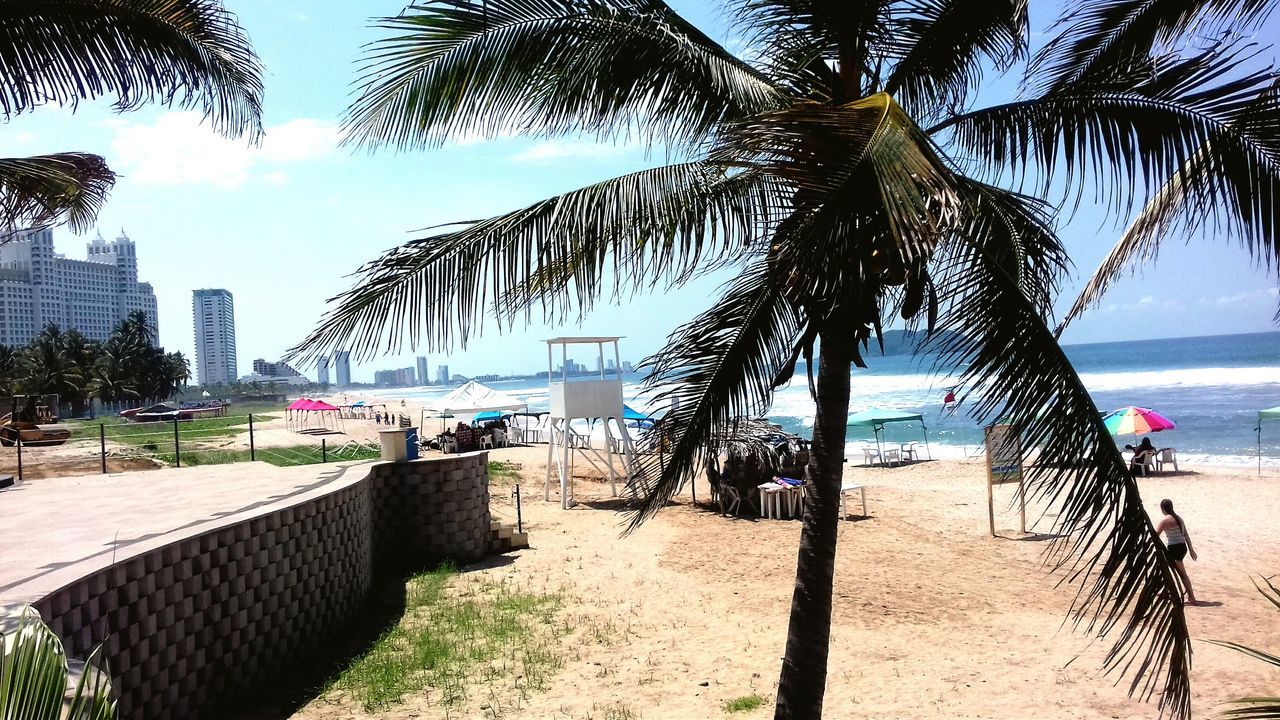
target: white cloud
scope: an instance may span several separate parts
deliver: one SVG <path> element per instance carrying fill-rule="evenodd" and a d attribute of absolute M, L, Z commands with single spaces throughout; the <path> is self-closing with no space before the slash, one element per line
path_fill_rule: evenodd
<path fill-rule="evenodd" d="M 513 162 L 552 162 L 569 159 L 601 159 L 618 156 L 634 150 L 638 147 L 630 144 L 605 144 L 588 141 L 572 141 L 554 140 L 539 142 L 510 158 Z"/>
<path fill-rule="evenodd" d="M 236 188 L 254 179 L 279 184 L 287 179 L 280 166 L 322 158 L 335 153 L 340 134 L 334 123 L 310 119 L 297 119 L 267 128 L 261 147 L 250 147 L 244 139 L 226 139 L 200 123 L 201 115 L 195 112 L 181 111 L 162 114 L 153 124 L 136 124 L 120 120 L 109 121 L 116 130 L 116 136 L 112 143 L 112 165 L 132 182 L 169 185 L 207 183 L 228 188 Z"/>
<path fill-rule="evenodd" d="M 1202 297 L 1198 300 L 1200 305 L 1232 306 L 1239 305 L 1257 305 L 1274 302 L 1280 295 L 1280 288 L 1267 288 L 1253 291 L 1244 291 L 1230 295 L 1225 295 L 1216 297 Z"/>
<path fill-rule="evenodd" d="M 1154 296 L 1150 295 L 1144 295 L 1138 302 L 1138 306 L 1149 306 L 1154 304 L 1155 302 Z"/>

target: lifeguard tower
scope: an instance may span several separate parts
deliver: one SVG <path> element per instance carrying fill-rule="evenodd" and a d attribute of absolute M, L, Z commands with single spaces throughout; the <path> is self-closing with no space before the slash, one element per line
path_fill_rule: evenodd
<path fill-rule="evenodd" d="M 568 510 L 573 504 L 570 487 L 575 459 L 580 457 L 599 471 L 602 464 L 607 469 L 612 494 L 616 497 L 618 471 L 614 464 L 614 456 L 619 455 L 622 462 L 624 479 L 630 480 L 634 461 L 633 446 L 625 424 L 620 355 L 618 348 L 619 337 L 560 337 L 547 340 L 550 413 L 548 421 L 548 449 L 547 468 L 544 486 L 544 500 L 549 501 L 553 461 L 559 478 L 561 507 Z M 597 373 L 585 375 L 570 365 L 569 346 L 593 346 L 597 351 Z M 604 435 L 604 457 L 590 443 L 590 436 L 579 433 L 571 426 L 574 419 L 590 421 L 602 419 Z M 613 369 L 606 371 L 605 363 L 606 345 L 612 345 Z M 557 374 L 554 364 L 556 347 L 560 349 L 561 368 Z M 610 420 L 616 420 L 619 436 L 614 438 Z"/>

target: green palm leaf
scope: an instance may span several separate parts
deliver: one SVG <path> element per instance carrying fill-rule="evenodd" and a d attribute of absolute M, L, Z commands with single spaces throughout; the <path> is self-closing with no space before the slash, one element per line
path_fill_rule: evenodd
<path fill-rule="evenodd" d="M 1163 50 L 1160 46 L 1184 38 L 1193 31 L 1203 37 L 1213 37 L 1227 31 L 1243 34 L 1259 25 L 1275 6 L 1268 0 L 1186 0 L 1155 2 L 1148 0 L 1075 0 L 1065 5 L 1056 27 L 1061 30 L 1037 54 L 1028 71 L 1028 81 L 1039 86 L 1038 95 L 1047 96 L 1082 85 L 1113 82 L 1117 75 L 1124 75 L 1133 65 Z"/>
<path fill-rule="evenodd" d="M 923 122 L 941 120 L 941 114 L 953 107 L 964 107 L 972 91 L 976 89 L 983 75 L 983 62 L 990 62 L 998 71 L 1005 71 L 1024 56 L 1030 32 L 1026 0 L 915 0 L 906 4 L 902 16 L 894 21 L 895 34 L 907 50 L 895 63 L 883 89 Z"/>
<path fill-rule="evenodd" d="M 31 228 L 66 223 L 77 233 L 89 229 L 116 178 L 101 156 L 84 153 L 61 153 L 27 158 L 0 158 L 0 228 Z M 11 239 L 9 231 L 0 230 L 0 242 Z"/>
<path fill-rule="evenodd" d="M 219 132 L 256 138 L 261 132 L 261 68 L 244 32 L 217 0 L 27 0 L 0 3 L 0 111 L 10 116 L 44 104 L 74 105 L 81 100 L 112 93 L 118 110 L 130 110 L 153 101 L 200 109 Z"/>
<path fill-rule="evenodd" d="M 1245 72 L 1240 64 L 1246 59 L 1225 47 L 1214 47 L 1189 57 L 1162 60 L 1151 66 L 1133 67 L 1131 75 L 1114 77 L 1108 86 L 1075 86 L 1040 97 L 958 115 L 928 129 L 931 135 L 950 129 L 950 141 L 959 151 L 972 158 L 979 172 L 991 178 L 1008 174 L 1026 179 L 1038 194 L 1047 195 L 1058 181 L 1078 194 L 1089 184 L 1099 198 L 1110 197 L 1109 207 L 1117 214 L 1128 215 L 1135 203 L 1145 202 L 1147 189 L 1156 189 L 1180 173 L 1203 144 L 1232 143 L 1237 121 L 1256 111 L 1255 101 L 1273 82 L 1269 71 Z"/>
<path fill-rule="evenodd" d="M 1179 587 L 1165 557 L 1165 551 L 1142 506 L 1138 488 L 1090 396 L 1045 323 L 1048 291 L 1065 266 L 1065 255 L 1051 231 L 1045 212 L 1023 198 L 991 187 L 970 184 L 974 216 L 942 254 L 942 266 L 935 274 L 944 301 L 937 326 L 944 332 L 934 344 L 946 362 L 968 364 L 959 380 L 961 393 L 973 398 L 971 412 L 980 419 L 1012 418 L 1025 447 L 1040 449 L 1035 463 L 1026 470 L 1030 492 L 1060 510 L 1048 558 L 1053 568 L 1065 571 L 1064 580 L 1081 584 L 1072 607 L 1073 623 L 1101 636 L 1116 635 L 1105 661 L 1108 670 L 1132 677 L 1129 692 L 1148 699 L 1161 689 L 1160 708 L 1182 718 L 1189 712 L 1190 644 Z"/>
<path fill-rule="evenodd" d="M 1060 334 L 1069 323 L 1099 301 L 1113 283 L 1126 273 L 1155 260 L 1162 242 L 1168 238 L 1212 234 L 1238 239 L 1266 268 L 1280 264 L 1280 141 L 1280 83 L 1273 83 L 1232 116 L 1230 131 L 1219 134 L 1201 146 L 1176 175 L 1167 181 L 1134 219 L 1085 286 L 1056 330 Z"/>
<path fill-rule="evenodd" d="M 109 675 L 98 667 L 99 659 L 97 650 L 87 661 L 77 680 L 65 713 L 63 707 L 69 673 L 68 662 L 61 642 L 32 609 L 27 608 L 15 617 L 5 618 L 8 632 L 0 633 L 0 720 L 110 720 L 116 717 L 116 704 L 111 698 Z"/>
<path fill-rule="evenodd" d="M 679 285 L 707 266 L 737 260 L 776 220 L 780 201 L 771 179 L 750 171 L 727 174 L 718 164 L 697 161 L 640 171 L 540 202 L 523 209 L 474 224 L 462 230 L 413 241 L 364 266 L 353 288 L 333 300 L 335 306 L 316 330 L 290 351 L 289 358 L 307 359 L 321 353 L 348 347 L 360 356 L 407 342 L 440 349 L 463 344 L 482 328 L 487 315 L 497 316 L 500 330 L 540 306 L 547 318 L 555 319 L 570 300 L 585 310 L 604 294 L 618 297 L 639 289 Z"/>
<path fill-rule="evenodd" d="M 450 137 L 530 132 L 548 134 L 584 132 L 611 139 L 626 133 L 672 141 L 697 141 L 719 122 L 780 105 L 783 97 L 762 75 L 724 50 L 658 0 L 489 0 L 485 3 L 447 0 L 427 5 L 411 5 L 404 15 L 381 20 L 381 26 L 397 34 L 370 45 L 358 98 L 343 123 L 350 142 L 363 146 L 391 145 L 401 150 L 435 145 Z"/>
<path fill-rule="evenodd" d="M 777 283 L 767 262 L 754 264 L 727 286 L 715 306 L 673 332 L 663 350 L 643 362 L 649 370 L 646 386 L 656 400 L 672 406 L 662 423 L 675 436 L 667 454 L 643 456 L 635 476 L 636 501 L 630 529 L 634 529 L 662 508 L 688 479 L 696 475 L 709 457 L 714 457 L 731 438 L 735 418 L 756 417 L 769 409 L 778 372 L 791 358 L 803 327 L 803 317 L 777 290 Z"/>

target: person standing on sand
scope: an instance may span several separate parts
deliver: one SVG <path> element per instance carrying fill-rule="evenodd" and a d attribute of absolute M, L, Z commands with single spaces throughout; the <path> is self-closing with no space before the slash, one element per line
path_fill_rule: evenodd
<path fill-rule="evenodd" d="M 1192 561 L 1197 560 L 1197 554 L 1193 548 L 1186 528 L 1180 516 L 1174 512 L 1172 500 L 1164 499 L 1159 503 L 1164 516 L 1156 527 L 1157 532 L 1165 535 L 1169 559 L 1185 588 L 1187 604 L 1198 605 L 1191 583 L 1184 567 L 1183 560 L 1189 552 Z"/>

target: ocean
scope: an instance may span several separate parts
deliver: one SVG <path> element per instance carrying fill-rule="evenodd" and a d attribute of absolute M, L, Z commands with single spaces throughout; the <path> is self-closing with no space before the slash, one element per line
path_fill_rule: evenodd
<path fill-rule="evenodd" d="M 1129 405 L 1151 408 L 1176 422 L 1178 428 L 1153 435 L 1157 447 L 1177 447 L 1179 462 L 1225 465 L 1256 465 L 1258 410 L 1280 406 L 1280 332 L 1250 334 L 1073 345 L 1063 346 L 1102 413 Z M 944 413 L 943 400 L 950 383 L 947 375 L 931 372 L 932 356 L 868 356 L 869 369 L 855 369 L 851 377 L 851 413 L 870 408 L 909 410 L 923 415 L 933 457 L 957 457 L 978 452 L 983 434 L 975 421 L 965 415 L 963 405 L 955 414 Z M 813 406 L 801 366 L 794 382 L 778 391 L 768 417 L 790 431 L 809 437 L 813 420 Z M 545 380 L 510 380 L 485 384 L 529 403 L 531 410 L 547 408 L 548 396 Z M 1280 422 L 1268 421 L 1262 428 L 1263 466 L 1280 467 Z M 421 402 L 440 397 L 452 388 L 427 387 L 376 391 L 376 395 L 390 399 L 406 398 Z M 656 411 L 640 394 L 642 376 L 625 375 L 624 396 L 629 405 L 641 411 Z M 884 433 L 886 442 L 919 441 L 922 429 L 916 424 L 887 425 Z M 859 444 L 872 442 L 872 436 L 851 430 L 849 456 L 854 459 Z M 1117 438 L 1119 445 L 1135 440 L 1131 436 Z"/>

